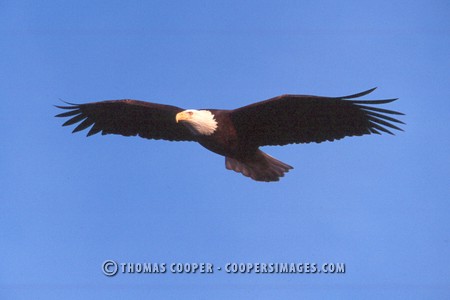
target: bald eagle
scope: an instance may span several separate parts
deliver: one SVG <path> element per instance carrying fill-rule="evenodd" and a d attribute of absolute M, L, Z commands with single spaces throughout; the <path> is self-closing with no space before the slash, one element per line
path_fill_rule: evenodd
<path fill-rule="evenodd" d="M 326 97 L 306 95 L 283 95 L 232 110 L 210 109 L 190 109 L 186 110 L 173 106 L 127 99 L 78 104 L 67 103 L 69 106 L 56 106 L 67 111 L 55 117 L 72 117 L 62 125 L 66 126 L 81 122 L 72 132 L 77 132 L 92 126 L 88 132 L 87 137 L 100 132 L 103 134 L 119 134 L 125 136 L 138 136 L 149 139 L 162 139 L 172 141 L 195 141 L 207 149 L 225 157 L 226 168 L 240 173 L 257 181 L 277 181 L 293 167 L 274 158 L 260 150 L 260 146 L 331 141 L 341 139 L 347 136 L 359 136 L 367 134 L 378 134 L 382 132 L 393 134 L 389 129 L 403 130 L 391 123 L 404 123 L 388 115 L 403 115 L 402 113 L 372 106 L 389 103 L 398 99 L 374 100 L 353 100 L 373 92 L 375 88 L 356 94 L 339 97 Z"/>

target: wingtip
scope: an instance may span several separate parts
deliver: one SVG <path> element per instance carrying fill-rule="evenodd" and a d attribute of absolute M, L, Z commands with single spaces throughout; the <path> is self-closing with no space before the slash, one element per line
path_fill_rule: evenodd
<path fill-rule="evenodd" d="M 366 91 L 367 93 L 367 94 L 371 93 L 377 89 L 379 87 L 374 87 Z"/>
<path fill-rule="evenodd" d="M 65 103 L 69 105 L 79 105 L 79 104 L 68 102 L 60 98 L 58 98 L 60 101 Z"/>
<path fill-rule="evenodd" d="M 61 109 L 73 109 L 80 105 L 78 104 L 65 101 L 60 98 L 58 100 L 68 105 L 69 106 L 57 105 L 52 105 L 55 107 Z"/>
<path fill-rule="evenodd" d="M 376 89 L 377 89 L 377 87 L 373 87 L 375 88 L 372 88 L 362 92 L 350 95 L 345 96 L 335 97 L 335 98 L 339 99 L 343 99 L 347 100 L 348 99 L 352 99 L 362 97 L 371 93 Z"/>

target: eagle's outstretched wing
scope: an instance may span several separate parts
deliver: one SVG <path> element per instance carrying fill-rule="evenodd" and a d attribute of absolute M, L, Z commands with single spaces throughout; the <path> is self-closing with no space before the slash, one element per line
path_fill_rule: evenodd
<path fill-rule="evenodd" d="M 125 136 L 137 136 L 150 139 L 161 139 L 173 141 L 196 141 L 195 137 L 185 126 L 176 123 L 175 116 L 184 109 L 173 106 L 158 104 L 135 100 L 116 100 L 112 101 L 106 101 L 83 104 L 74 104 L 68 103 L 70 106 L 55 106 L 69 111 L 56 115 L 56 117 L 72 117 L 62 125 L 66 126 L 81 122 L 72 132 L 77 132 L 85 129 L 92 125 L 92 127 L 88 132 L 87 136 L 101 132 L 103 135 L 108 134 L 117 134 Z"/>
<path fill-rule="evenodd" d="M 376 88 L 364 92 L 352 95 L 339 97 L 325 97 L 302 95 L 283 95 L 236 109 L 231 112 L 231 118 L 235 126 L 240 139 L 245 140 L 251 145 L 257 146 L 270 145 L 283 145 L 293 143 L 302 143 L 330 141 L 337 140 L 347 136 L 357 136 L 368 134 L 392 133 L 388 128 L 403 130 L 391 123 L 402 123 L 388 115 L 404 115 L 398 112 L 370 106 L 388 103 L 397 99 L 375 100 L 362 100 L 358 101 L 353 99 L 369 94 Z"/>

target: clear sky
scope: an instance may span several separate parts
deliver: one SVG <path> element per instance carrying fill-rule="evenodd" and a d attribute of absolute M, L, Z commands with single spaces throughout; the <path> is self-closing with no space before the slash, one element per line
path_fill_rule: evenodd
<path fill-rule="evenodd" d="M 116 299 L 153 297 L 179 299 L 277 299 L 374 298 L 442 299 L 450 297 L 450 147 L 449 130 L 450 92 L 450 7 L 449 1 L 0 1 L 0 95 L 2 100 L 0 119 L 0 299 Z M 285 93 L 336 96 L 351 94 L 377 86 L 377 90 L 368 98 L 401 98 L 386 107 L 404 112 L 405 132 L 389 135 L 356 137 L 330 143 L 265 147 L 264 151 L 295 167 L 279 183 L 258 183 L 224 168 L 224 159 L 194 143 L 180 143 L 98 135 L 86 139 L 85 133 L 71 134 L 71 128 L 63 128 L 54 105 L 62 103 L 58 99 L 79 103 L 111 99 L 131 98 L 176 105 L 185 108 L 234 108 Z M 227 274 L 224 268 L 231 263 L 345 263 L 346 274 Z M 122 274 L 107 278 L 102 271 L 102 263 L 108 259 L 124 263 L 186 263 L 213 263 L 215 271 L 211 274 L 140 274 Z"/>

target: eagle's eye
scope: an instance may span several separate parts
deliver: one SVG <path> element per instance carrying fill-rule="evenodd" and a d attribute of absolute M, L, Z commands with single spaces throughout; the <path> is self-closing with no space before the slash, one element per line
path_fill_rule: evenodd
<path fill-rule="evenodd" d="M 191 117 L 193 114 L 193 112 L 192 111 L 188 111 L 188 113 Z"/>

